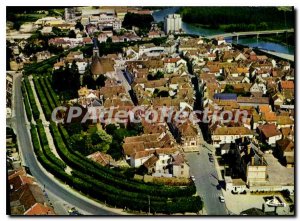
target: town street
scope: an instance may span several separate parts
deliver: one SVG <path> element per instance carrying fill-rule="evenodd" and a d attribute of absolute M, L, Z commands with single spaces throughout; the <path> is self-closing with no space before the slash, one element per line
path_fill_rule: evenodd
<path fill-rule="evenodd" d="M 59 184 L 52 179 L 50 174 L 49 174 L 41 168 L 33 152 L 33 148 L 31 142 L 28 129 L 26 124 L 25 115 L 25 111 L 23 105 L 21 89 L 21 75 L 14 76 L 14 81 L 13 85 L 14 89 L 14 101 L 15 115 L 12 120 L 13 126 L 17 135 L 20 152 L 22 154 L 23 164 L 24 165 L 29 167 L 31 173 L 35 178 L 40 185 L 45 187 L 46 191 L 49 195 L 53 195 L 57 198 L 62 200 L 61 201 L 74 206 L 78 209 L 84 211 L 89 214 L 98 215 L 117 215 L 117 214 L 106 210 L 99 204 L 95 202 L 91 202 L 91 200 L 84 197 L 69 188 Z"/>
<path fill-rule="evenodd" d="M 219 198 L 222 194 L 222 191 L 217 189 L 218 181 L 218 177 L 216 169 L 214 163 L 209 161 L 208 153 L 211 151 L 206 148 L 201 146 L 199 156 L 197 152 L 189 153 L 185 153 L 185 157 L 188 162 L 190 166 L 190 174 L 194 176 L 196 180 L 195 181 L 197 192 L 204 201 L 204 207 L 208 215 L 228 215 L 225 203 L 220 202 Z"/>

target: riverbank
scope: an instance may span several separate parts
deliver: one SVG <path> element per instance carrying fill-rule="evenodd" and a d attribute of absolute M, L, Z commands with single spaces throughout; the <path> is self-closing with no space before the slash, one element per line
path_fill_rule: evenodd
<path fill-rule="evenodd" d="M 250 37 L 244 38 L 239 38 L 238 42 L 236 42 L 236 39 L 225 39 L 229 42 L 235 43 L 242 44 L 246 46 L 254 48 L 255 47 L 277 52 L 289 54 L 294 54 L 295 48 L 293 45 L 289 46 L 291 44 L 286 44 L 284 40 L 272 41 L 268 39 L 264 39 L 264 37 L 271 37 L 269 36 L 259 36 L 259 39 Z M 204 36 L 208 36 L 221 34 L 225 34 L 224 30 L 220 28 L 216 29 L 213 29 L 212 26 L 199 24 L 189 23 L 182 21 L 182 28 L 185 33 L 191 35 Z M 164 21 L 164 17 L 170 14 L 177 13 L 181 7 L 170 7 L 162 10 L 156 11 L 152 14 L 156 22 Z M 294 32 L 290 35 L 294 36 Z M 196 21 L 202 21 L 201 19 Z M 192 8 L 190 7 L 184 7 L 187 8 Z"/>
<path fill-rule="evenodd" d="M 289 47 L 294 47 L 295 44 L 288 41 L 290 40 L 287 40 L 287 42 L 284 42 L 284 39 L 277 38 L 277 36 L 275 35 L 271 35 L 269 36 L 265 36 L 259 37 L 262 39 L 266 41 L 268 41 L 281 44 Z"/>

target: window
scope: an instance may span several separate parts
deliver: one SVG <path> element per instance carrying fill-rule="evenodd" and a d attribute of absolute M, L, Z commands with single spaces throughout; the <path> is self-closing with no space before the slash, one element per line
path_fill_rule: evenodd
<path fill-rule="evenodd" d="M 163 159 L 162 161 L 163 165 L 165 162 Z"/>
<path fill-rule="evenodd" d="M 182 170 L 184 167 L 184 165 L 181 165 Z"/>
<path fill-rule="evenodd" d="M 181 175 L 183 175 L 183 171 L 181 171 Z"/>

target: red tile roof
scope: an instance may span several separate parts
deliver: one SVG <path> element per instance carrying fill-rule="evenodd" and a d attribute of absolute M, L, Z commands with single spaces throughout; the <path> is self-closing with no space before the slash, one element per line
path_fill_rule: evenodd
<path fill-rule="evenodd" d="M 294 82 L 292 81 L 281 81 L 281 88 L 284 89 L 294 89 Z"/>
<path fill-rule="evenodd" d="M 24 215 L 32 215 L 30 216 L 35 215 L 56 215 L 54 211 L 51 207 L 46 206 L 40 203 L 37 203 L 35 204 L 24 213 Z"/>
<path fill-rule="evenodd" d="M 279 130 L 276 128 L 275 124 L 264 124 L 266 125 L 262 125 L 258 127 L 258 128 L 265 137 L 268 138 L 276 136 L 281 134 Z"/>

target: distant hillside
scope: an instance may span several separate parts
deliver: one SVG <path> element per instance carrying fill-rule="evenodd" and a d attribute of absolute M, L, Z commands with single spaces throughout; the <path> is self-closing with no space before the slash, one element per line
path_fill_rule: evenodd
<path fill-rule="evenodd" d="M 284 27 L 290 28 L 294 27 L 294 12 L 293 8 L 283 7 L 217 7 L 181 7 L 179 11 L 182 16 L 184 22 L 202 25 L 206 26 L 209 28 L 221 28 L 228 32 L 233 31 L 241 31 L 262 30 L 269 29 L 286 28 Z"/>

